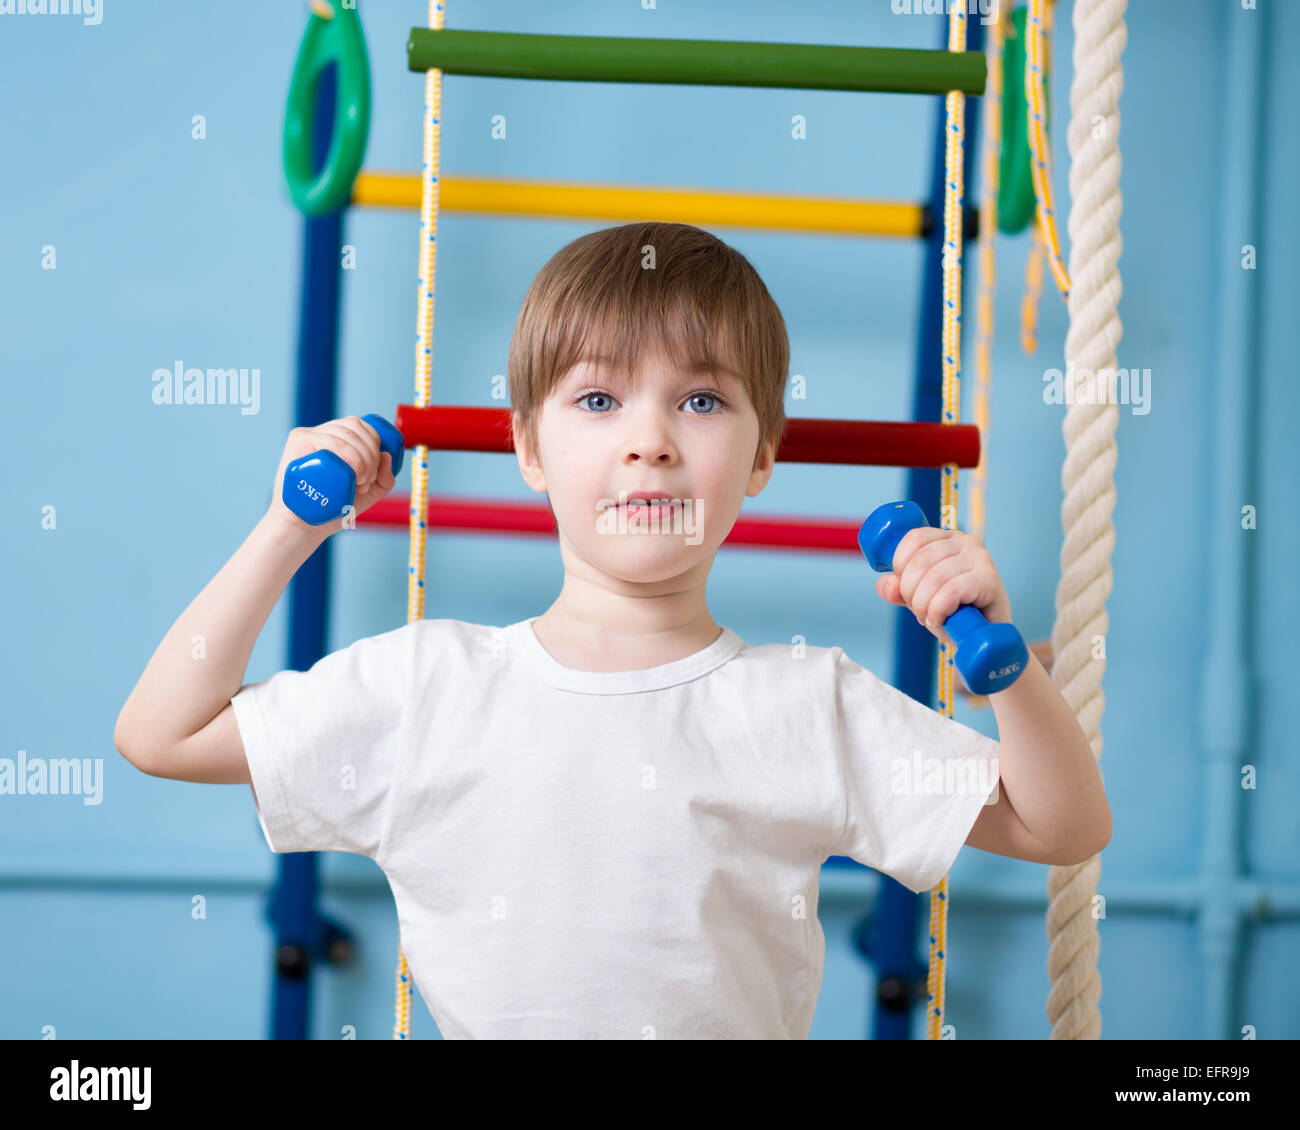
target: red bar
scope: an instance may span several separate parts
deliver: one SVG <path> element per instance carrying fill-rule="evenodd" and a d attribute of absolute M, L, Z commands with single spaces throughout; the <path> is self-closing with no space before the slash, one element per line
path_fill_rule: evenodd
<path fill-rule="evenodd" d="M 542 503 L 471 501 L 455 496 L 428 496 L 427 528 L 434 529 L 556 536 L 556 524 L 548 504 Z M 730 547 L 747 546 L 860 553 L 857 536 L 862 521 L 811 520 L 779 517 L 740 517 L 723 544 Z M 358 524 L 409 529 L 410 496 L 390 494 L 377 502 L 358 518 Z"/>
<path fill-rule="evenodd" d="M 777 461 L 823 464 L 933 468 L 951 463 L 970 468 L 978 465 L 981 450 L 978 426 L 902 421 L 870 421 L 806 418 L 791 418 L 777 453 Z M 394 422 L 410 449 L 420 445 L 437 450 L 508 452 L 514 451 L 507 408 L 438 405 L 423 407 L 398 405 Z"/>

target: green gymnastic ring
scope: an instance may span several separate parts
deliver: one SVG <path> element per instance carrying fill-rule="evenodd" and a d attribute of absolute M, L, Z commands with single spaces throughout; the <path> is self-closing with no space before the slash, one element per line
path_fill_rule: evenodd
<path fill-rule="evenodd" d="M 338 210 L 348 202 L 367 144 L 370 92 L 367 52 L 356 8 L 329 0 L 335 14 L 331 20 L 311 15 L 296 60 L 287 101 L 283 153 L 286 177 L 294 204 L 308 216 L 321 216 Z M 333 62 L 336 66 L 336 93 L 333 127 L 328 154 L 319 173 L 313 173 L 312 133 L 318 81 L 324 69 Z"/>
<path fill-rule="evenodd" d="M 1032 158 L 1027 136 L 1028 108 L 1025 92 L 1026 30 L 1027 8 L 1021 6 L 1012 15 L 1004 43 L 1003 58 L 1002 143 L 999 161 L 998 230 L 1009 235 L 1021 233 L 1033 220 L 1036 212 L 1036 201 L 1032 173 Z M 1049 73 L 1044 67 L 1044 131 L 1047 136 L 1047 124 L 1050 120 Z"/>

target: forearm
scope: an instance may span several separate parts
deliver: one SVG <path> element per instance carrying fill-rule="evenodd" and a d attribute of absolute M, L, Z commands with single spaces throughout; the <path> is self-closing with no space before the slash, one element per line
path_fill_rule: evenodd
<path fill-rule="evenodd" d="M 1111 816 L 1099 769 L 1087 737 L 1069 706 L 1038 659 L 1031 653 L 1027 669 L 1010 687 L 989 697 L 998 725 L 1000 785 L 1024 827 L 1043 844 L 1082 859 L 1100 850 L 1110 838 Z"/>
<path fill-rule="evenodd" d="M 275 604 L 294 574 L 327 536 L 305 525 L 299 530 L 268 511 L 229 560 L 175 622 L 161 642 L 119 714 L 114 737 L 118 749 L 133 759 L 163 755 L 206 725 L 239 690 L 254 645 Z"/>

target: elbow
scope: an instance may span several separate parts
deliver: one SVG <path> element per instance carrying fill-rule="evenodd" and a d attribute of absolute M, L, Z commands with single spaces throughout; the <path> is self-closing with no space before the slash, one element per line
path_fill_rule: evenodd
<path fill-rule="evenodd" d="M 1113 827 L 1112 814 L 1108 802 L 1103 801 L 1105 809 L 1104 818 L 1102 822 L 1100 837 L 1091 854 L 1099 854 L 1108 846 L 1111 839 Z"/>
<path fill-rule="evenodd" d="M 151 771 L 147 766 L 147 761 L 139 755 L 134 744 L 124 731 L 121 721 L 120 716 L 113 735 L 113 744 L 119 754 L 130 764 L 135 768 L 151 776 Z"/>
<path fill-rule="evenodd" d="M 118 753 L 129 762 L 134 763 L 134 759 L 128 751 L 128 742 L 124 734 L 120 717 L 113 733 L 113 744 Z"/>
<path fill-rule="evenodd" d="M 1111 839 L 1112 825 L 1109 809 L 1107 809 L 1104 825 L 1100 828 L 1074 838 L 1058 853 L 1056 858 L 1050 861 L 1053 866 L 1078 866 L 1100 854 L 1108 845 Z"/>
<path fill-rule="evenodd" d="M 135 768 L 143 772 L 147 772 L 142 763 L 141 759 L 127 749 L 124 743 L 115 736 L 114 741 L 115 748 L 122 758 Z"/>

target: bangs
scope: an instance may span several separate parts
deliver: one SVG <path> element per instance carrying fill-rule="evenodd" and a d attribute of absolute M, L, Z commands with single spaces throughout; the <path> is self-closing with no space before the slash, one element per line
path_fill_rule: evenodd
<path fill-rule="evenodd" d="M 628 290 L 610 289 L 596 308 L 588 308 L 560 321 L 564 328 L 548 351 L 546 342 L 537 360 L 539 369 L 549 375 L 543 395 L 548 397 L 578 363 L 587 362 L 597 372 L 617 375 L 635 389 L 642 365 L 660 354 L 674 373 L 729 375 L 747 385 L 736 338 L 728 323 L 699 308 L 694 296 L 680 291 L 666 308 L 642 287 Z"/>

